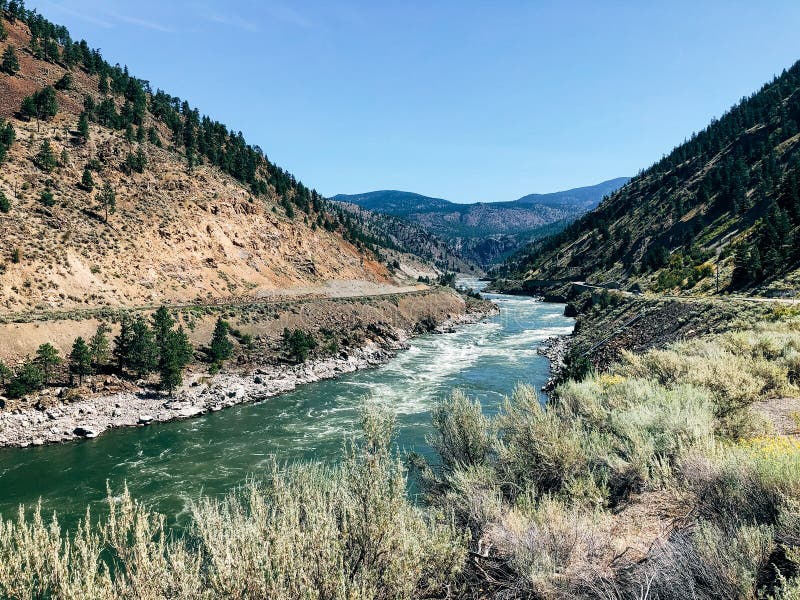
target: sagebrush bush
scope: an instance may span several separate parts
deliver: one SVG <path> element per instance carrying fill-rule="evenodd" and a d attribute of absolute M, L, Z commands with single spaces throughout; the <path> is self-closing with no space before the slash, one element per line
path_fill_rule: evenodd
<path fill-rule="evenodd" d="M 222 500 L 203 499 L 192 508 L 192 524 L 184 536 L 175 539 L 165 530 L 164 517 L 150 511 L 124 493 L 118 500 L 109 496 L 109 517 L 93 525 L 89 514 L 74 536 L 63 533 L 55 521 L 46 525 L 38 508 L 29 519 L 22 512 L 16 521 L 3 521 L 0 527 L 0 598 L 18 600 L 34 598 L 63 599 L 265 599 L 328 598 L 332 599 L 415 598 L 441 595 L 463 567 L 466 541 L 448 516 L 425 510 L 408 502 L 404 469 L 390 451 L 391 420 L 370 414 L 365 419 L 365 441 L 351 445 L 346 458 L 340 466 L 302 465 L 271 469 L 268 485 L 252 484 Z"/>

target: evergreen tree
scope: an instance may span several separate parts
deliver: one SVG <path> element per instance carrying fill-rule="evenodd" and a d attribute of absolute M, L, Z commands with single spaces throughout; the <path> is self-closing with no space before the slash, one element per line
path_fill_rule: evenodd
<path fill-rule="evenodd" d="M 153 333 L 143 318 L 139 318 L 134 323 L 132 327 L 132 341 L 127 360 L 128 365 L 135 374 L 140 378 L 154 371 L 158 366 L 158 348 L 153 337 Z"/>
<path fill-rule="evenodd" d="M 9 44 L 6 48 L 2 56 L 2 60 L 0 62 L 0 70 L 10 75 L 14 75 L 19 71 L 20 67 L 17 56 L 13 48 Z"/>
<path fill-rule="evenodd" d="M 83 188 L 89 191 L 92 191 L 94 187 L 94 181 L 91 172 L 88 167 L 85 167 L 82 177 L 81 184 Z"/>
<path fill-rule="evenodd" d="M 104 72 L 100 76 L 98 83 L 98 89 L 101 94 L 107 94 L 109 91 L 108 77 Z"/>
<path fill-rule="evenodd" d="M 26 117 L 36 117 L 37 121 L 48 120 L 57 114 L 58 110 L 58 106 L 55 89 L 51 86 L 47 86 L 41 90 L 23 99 L 20 112 Z"/>
<path fill-rule="evenodd" d="M 5 386 L 7 382 L 12 374 L 11 370 L 0 360 L 0 385 Z"/>
<path fill-rule="evenodd" d="M 182 372 L 184 368 L 188 363 L 191 357 L 192 349 L 187 337 L 181 327 L 177 331 L 171 330 L 167 332 L 163 347 L 159 366 L 160 382 L 160 387 L 170 393 L 182 384 Z"/>
<path fill-rule="evenodd" d="M 0 190 L 0 213 L 8 213 L 11 208 L 10 202 L 4 193 Z"/>
<path fill-rule="evenodd" d="M 116 196 L 114 190 L 108 181 L 107 183 L 106 181 L 101 192 L 98 196 L 99 201 L 104 210 L 104 219 L 107 224 L 109 213 L 113 214 L 116 210 Z"/>
<path fill-rule="evenodd" d="M 35 100 L 32 96 L 28 96 L 23 99 L 21 105 L 20 112 L 22 116 L 29 119 L 35 117 L 37 113 L 37 109 Z"/>
<path fill-rule="evenodd" d="M 118 369 L 121 373 L 128 365 L 128 359 L 133 343 L 133 324 L 131 318 L 127 315 L 123 315 L 121 322 L 120 333 L 114 339 L 114 346 L 112 353 L 117 362 Z"/>
<path fill-rule="evenodd" d="M 51 207 L 55 205 L 55 199 L 53 194 L 50 189 L 46 189 L 40 193 L 40 201 L 43 205 L 47 207 Z"/>
<path fill-rule="evenodd" d="M 228 339 L 229 324 L 221 318 L 218 318 L 214 330 L 210 346 L 210 356 L 213 361 L 219 363 L 228 359 L 232 355 L 233 347 L 232 342 Z"/>
<path fill-rule="evenodd" d="M 39 389 L 44 385 L 44 375 L 39 366 L 31 362 L 27 362 L 14 374 L 6 388 L 6 394 L 11 398 L 21 398 L 23 396 Z"/>
<path fill-rule="evenodd" d="M 169 311 L 165 306 L 161 306 L 153 315 L 152 319 L 153 323 L 153 330 L 156 343 L 158 345 L 160 352 L 163 352 L 166 346 L 168 336 L 174 325 L 175 321 Z"/>
<path fill-rule="evenodd" d="M 84 376 L 91 374 L 92 364 L 92 357 L 90 349 L 82 337 L 78 337 L 74 343 L 70 355 L 69 369 L 71 373 L 78 376 L 79 385 L 82 385 L 82 381 Z"/>
<path fill-rule="evenodd" d="M 73 79 L 71 73 L 67 72 L 56 82 L 54 86 L 56 90 L 65 91 L 71 89 L 73 84 Z"/>
<path fill-rule="evenodd" d="M 100 323 L 94 335 L 90 340 L 89 345 L 90 352 L 93 363 L 99 366 L 104 365 L 108 359 L 110 350 L 109 343 L 108 334 L 111 330 L 109 326 L 105 323 Z"/>
<path fill-rule="evenodd" d="M 40 149 L 35 158 L 35 163 L 42 171 L 49 172 L 57 166 L 57 161 L 49 140 L 45 139 L 41 144 Z"/>
<path fill-rule="evenodd" d="M 44 377 L 44 383 L 49 384 L 51 375 L 54 368 L 61 364 L 62 360 L 57 349 L 49 343 L 46 343 L 41 345 L 37 348 L 35 362 L 42 370 Z"/>
<path fill-rule="evenodd" d="M 80 115 L 77 128 L 80 136 L 85 143 L 89 138 L 90 133 L 89 130 L 89 120 L 87 112 L 83 111 Z"/>

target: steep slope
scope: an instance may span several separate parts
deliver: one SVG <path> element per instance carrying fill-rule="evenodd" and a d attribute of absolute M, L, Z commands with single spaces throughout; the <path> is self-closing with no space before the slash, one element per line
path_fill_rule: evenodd
<path fill-rule="evenodd" d="M 448 243 L 452 252 L 484 266 L 489 266 L 531 241 L 553 233 L 599 203 L 604 196 L 614 191 L 626 182 L 628 178 L 618 178 L 593 186 L 546 194 L 532 194 L 514 201 L 464 204 L 402 191 L 387 190 L 354 195 L 336 195 L 333 200 L 357 205 L 365 209 L 402 218 L 418 225 Z"/>
<path fill-rule="evenodd" d="M 798 287 L 800 204 L 800 138 L 798 126 L 800 119 L 800 62 L 750 96 L 633 179 L 594 210 L 573 223 L 560 234 L 533 245 L 528 251 L 510 261 L 500 275 L 516 282 L 508 286 L 533 285 L 554 280 L 584 280 L 595 283 L 620 282 L 660 291 L 679 290 L 708 294 L 717 290 L 717 266 L 720 290 L 737 290 L 784 295 L 796 295 Z"/>
<path fill-rule="evenodd" d="M 392 262 L 397 259 L 403 269 L 412 262 L 412 257 L 434 266 L 440 272 L 463 272 L 481 276 L 485 274 L 482 268 L 476 263 L 461 256 L 449 244 L 413 222 L 387 214 L 368 210 L 357 205 L 343 202 L 338 204 L 354 218 L 357 227 L 375 239 L 380 241 L 378 252 Z M 431 276 L 425 272 L 419 274 Z"/>
<path fill-rule="evenodd" d="M 3 121 L 4 158 L 0 175 L 0 191 L 8 205 L 0 200 L 0 310 L 7 312 L 113 305 L 131 306 L 161 302 L 214 301 L 240 296 L 256 297 L 314 292 L 336 280 L 360 280 L 370 285 L 391 283 L 389 272 L 366 247 L 364 232 L 356 231 L 316 193 L 267 160 L 259 148 L 247 145 L 241 137 L 164 92 L 152 92 L 147 82 L 131 77 L 125 69 L 110 66 L 84 42 L 74 43 L 66 30 L 14 5 L 14 13 L 5 12 L 0 55 L 15 53 L 19 68 L 0 73 L 0 117 Z M 116 202 L 104 202 L 104 189 L 113 193 Z"/>

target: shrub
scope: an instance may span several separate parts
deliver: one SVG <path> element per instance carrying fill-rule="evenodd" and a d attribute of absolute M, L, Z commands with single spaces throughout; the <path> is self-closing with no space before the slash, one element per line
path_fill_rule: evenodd
<path fill-rule="evenodd" d="M 306 361 L 311 353 L 318 345 L 316 340 L 312 334 L 299 329 L 290 330 L 285 327 L 282 337 L 283 345 L 289 357 L 301 363 Z"/>
<path fill-rule="evenodd" d="M 259 598 L 290 600 L 295 598 L 368 599 L 377 598 L 406 599 L 444 596 L 465 561 L 464 539 L 447 519 L 439 520 L 407 501 L 405 471 L 391 453 L 392 422 L 383 415 L 365 416 L 365 439 L 351 445 L 341 466 L 305 465 L 269 469 L 269 486 L 253 483 L 223 499 L 202 499 L 192 507 L 193 522 L 186 536 L 178 538 L 167 535 L 164 516 L 149 511 L 126 492 L 114 499 L 109 491 L 109 516 L 94 527 L 89 516 L 73 535 L 63 534 L 55 518 L 49 525 L 43 521 L 39 507 L 28 520 L 22 508 L 16 521 L 0 521 L 0 596 L 6 598 L 74 598 L 150 600 L 176 598 L 195 600 Z"/>

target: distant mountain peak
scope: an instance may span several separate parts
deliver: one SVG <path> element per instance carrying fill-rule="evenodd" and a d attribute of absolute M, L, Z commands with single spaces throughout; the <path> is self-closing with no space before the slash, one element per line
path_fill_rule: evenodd
<path fill-rule="evenodd" d="M 415 224 L 452 245 L 452 249 L 466 258 L 484 266 L 493 264 L 531 241 L 557 231 L 600 203 L 605 196 L 614 192 L 627 182 L 629 178 L 616 178 L 594 185 L 546 194 L 531 194 L 512 201 L 461 203 L 400 190 L 382 190 L 350 195 L 340 194 L 333 197 L 333 201 L 352 204 L 369 211 L 400 218 Z"/>

